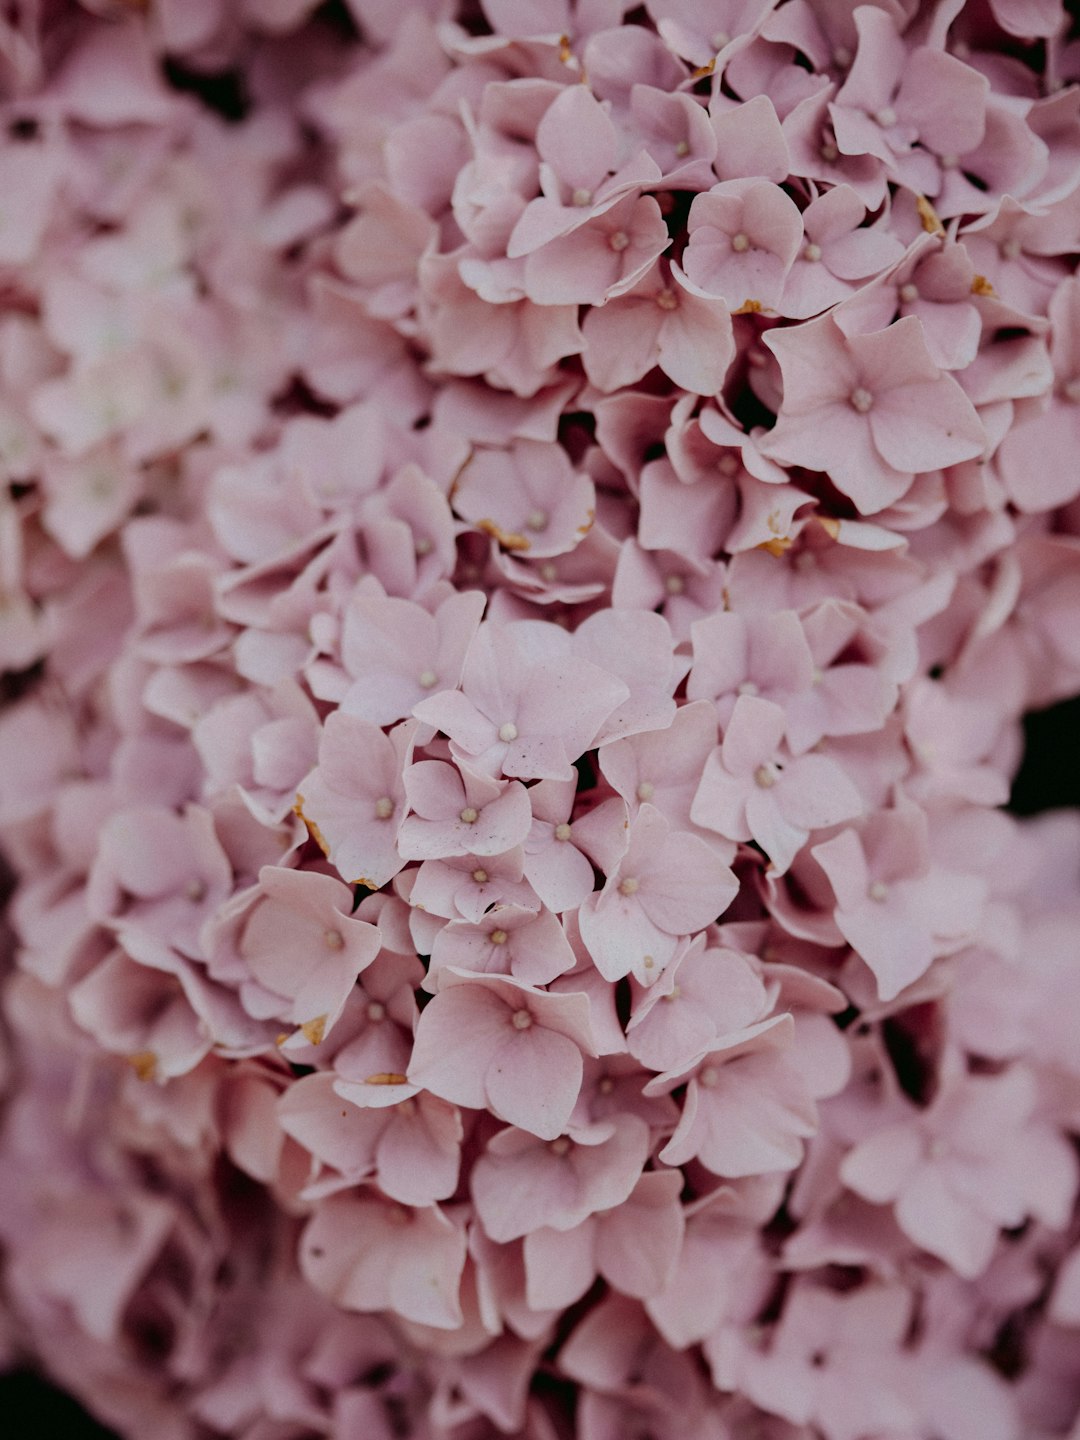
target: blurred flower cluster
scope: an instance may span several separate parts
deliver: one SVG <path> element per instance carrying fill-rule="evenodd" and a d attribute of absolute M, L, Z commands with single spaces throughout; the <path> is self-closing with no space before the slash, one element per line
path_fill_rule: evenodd
<path fill-rule="evenodd" d="M 1080 691 L 1080 51 L 1061 0 L 406 0 L 20 0 L 0 10 L 0 844 L 13 873 L 0 1138 L 1 1358 L 39 1363 L 121 1434 L 158 1440 L 1063 1440 L 1080 1436 L 1080 816 L 1063 811 L 1022 823 L 1001 810 L 1022 755 L 1022 715 Z"/>

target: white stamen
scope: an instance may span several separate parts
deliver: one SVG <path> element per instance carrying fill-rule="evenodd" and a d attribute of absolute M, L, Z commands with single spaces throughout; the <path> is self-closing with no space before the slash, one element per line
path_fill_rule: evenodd
<path fill-rule="evenodd" d="M 637 879 L 633 877 L 627 877 L 621 881 L 618 887 L 619 891 L 625 896 L 629 896 L 634 894 L 638 891 L 639 883 Z"/>
<path fill-rule="evenodd" d="M 550 1142 L 549 1147 L 550 1151 L 557 1156 L 561 1157 L 566 1155 L 571 1147 L 571 1142 L 566 1136 L 561 1136 Z"/>
<path fill-rule="evenodd" d="M 690 150 L 690 146 L 688 140 L 682 139 L 677 142 L 674 148 L 676 156 L 681 158 L 686 156 Z"/>
<path fill-rule="evenodd" d="M 889 129 L 896 125 L 898 117 L 894 108 L 890 106 L 881 108 L 876 114 L 875 118 L 878 124 L 884 129 Z"/>
<path fill-rule="evenodd" d="M 751 680 L 747 680 L 740 683 L 737 688 L 737 694 L 741 696 L 756 696 L 761 693 L 757 684 Z"/>
<path fill-rule="evenodd" d="M 685 587 L 685 583 L 682 577 L 678 575 L 669 575 L 665 582 L 665 588 L 670 595 L 677 595 L 683 593 Z"/>
<path fill-rule="evenodd" d="M 765 789 L 771 788 L 775 785 L 777 777 L 775 767 L 763 764 L 756 769 L 754 773 L 754 780 L 758 787 Z"/>
<path fill-rule="evenodd" d="M 739 459 L 730 453 L 725 453 L 717 463 L 720 472 L 730 477 L 736 474 L 739 468 Z"/>
<path fill-rule="evenodd" d="M 506 722 L 500 726 L 498 733 L 499 740 L 504 743 L 510 743 L 517 739 L 519 733 L 516 724 L 512 722 Z"/>
<path fill-rule="evenodd" d="M 598 1092 L 603 1095 L 609 1095 L 614 1091 L 615 1083 L 611 1076 L 605 1075 L 599 1081 L 597 1087 Z"/>
<path fill-rule="evenodd" d="M 383 796 L 376 801 L 374 809 L 377 818 L 384 820 L 390 818 L 394 812 L 394 801 L 389 797 Z"/>
<path fill-rule="evenodd" d="M 520 1030 L 525 1030 L 531 1027 L 533 1023 L 531 1014 L 526 1010 L 516 1010 L 513 1014 L 511 1022 L 514 1028 Z"/>
<path fill-rule="evenodd" d="M 612 250 L 618 253 L 623 251 L 630 246 L 630 238 L 626 232 L 622 230 L 617 230 L 609 236 L 609 245 Z"/>
<path fill-rule="evenodd" d="M 508 932 L 500 928 L 493 930 L 490 934 L 490 940 L 493 945 L 500 946 L 506 943 L 508 938 Z"/>
<path fill-rule="evenodd" d="M 583 207 L 590 205 L 592 201 L 592 193 L 588 190 L 579 186 L 572 191 L 571 201 L 574 206 Z"/>
<path fill-rule="evenodd" d="M 671 311 L 677 308 L 678 302 L 677 297 L 672 290 L 665 288 L 658 292 L 655 298 L 655 302 L 660 309 Z"/>
<path fill-rule="evenodd" d="M 475 807 L 469 806 L 465 806 L 459 813 L 459 818 L 463 823 L 470 824 L 475 824 L 479 817 L 479 813 Z"/>
<path fill-rule="evenodd" d="M 802 254 L 805 260 L 811 262 L 817 262 L 821 260 L 822 256 L 822 248 L 815 242 L 809 242 L 804 246 Z"/>
<path fill-rule="evenodd" d="M 542 579 L 547 583 L 553 583 L 558 577 L 557 568 L 554 563 L 549 561 L 544 564 L 540 567 L 540 574 Z"/>
<path fill-rule="evenodd" d="M 866 388 L 859 386 L 852 391 L 849 397 L 849 402 L 856 411 L 863 414 L 867 413 L 873 407 L 873 396 Z"/>
<path fill-rule="evenodd" d="M 188 884 L 185 889 L 185 894 L 187 898 L 193 902 L 199 902 L 205 897 L 206 891 L 206 885 L 199 879 L 194 877 Z"/>
<path fill-rule="evenodd" d="M 819 152 L 822 159 L 827 163 L 831 164 L 836 162 L 839 157 L 839 151 L 835 143 L 828 141 L 824 141 L 821 146 Z"/>
<path fill-rule="evenodd" d="M 489 877 L 488 872 L 482 868 L 479 867 L 472 872 L 471 878 L 474 882 L 479 885 L 487 884 Z"/>
<path fill-rule="evenodd" d="M 646 780 L 639 783 L 636 788 L 636 795 L 639 800 L 644 802 L 651 801 L 655 793 L 654 787 L 652 783 Z"/>
<path fill-rule="evenodd" d="M 912 282 L 908 282 L 899 287 L 899 298 L 904 303 L 912 303 L 919 299 L 919 291 L 916 285 Z"/>
<path fill-rule="evenodd" d="M 731 244 L 731 248 L 738 253 L 745 253 L 750 247 L 750 242 L 748 236 L 742 232 L 738 232 L 732 237 Z"/>
<path fill-rule="evenodd" d="M 1002 257 L 1009 260 L 1014 260 L 1018 258 L 1022 252 L 1022 247 L 1020 241 L 1015 237 L 1011 237 L 1003 242 L 999 247 Z"/>
<path fill-rule="evenodd" d="M 721 30 L 714 33 L 712 37 L 712 45 L 717 51 L 721 50 L 730 43 L 731 37 L 728 32 Z"/>
<path fill-rule="evenodd" d="M 700 1071 L 697 1078 L 700 1084 L 707 1088 L 714 1088 L 718 1082 L 719 1073 L 718 1069 L 712 1065 L 708 1065 Z"/>
<path fill-rule="evenodd" d="M 433 542 L 427 537 L 421 536 L 416 538 L 414 545 L 414 552 L 416 556 L 422 558 L 430 554 L 433 548 Z"/>
<path fill-rule="evenodd" d="M 650 954 L 648 954 L 643 957 L 643 965 L 646 970 L 654 968 L 655 962 L 654 957 Z"/>
<path fill-rule="evenodd" d="M 1080 403 L 1080 377 L 1074 377 L 1065 383 L 1062 388 L 1062 392 L 1065 399 L 1072 403 L 1076 404 Z"/>
<path fill-rule="evenodd" d="M 554 838 L 558 841 L 568 841 L 571 837 L 571 828 L 570 824 L 563 822 L 555 827 L 554 832 Z"/>
<path fill-rule="evenodd" d="M 852 53 L 846 46 L 838 46 L 833 53 L 833 61 L 835 66 L 840 69 L 846 69 L 851 65 L 853 57 Z"/>
<path fill-rule="evenodd" d="M 377 1001 L 371 1001 L 367 1008 L 367 1018 L 373 1023 L 378 1023 L 384 1019 L 386 1014 L 386 1009 L 384 1003 Z"/>
<path fill-rule="evenodd" d="M 342 936 L 338 931 L 331 929 L 327 929 L 324 933 L 324 942 L 329 949 L 336 950 L 342 949 L 344 945 L 344 940 Z"/>
<path fill-rule="evenodd" d="M 549 520 L 548 514 L 539 508 L 529 513 L 526 522 L 527 528 L 535 532 L 543 531 L 547 527 Z"/>
<path fill-rule="evenodd" d="M 419 685 L 425 690 L 433 688 L 437 684 L 438 680 L 437 674 L 429 669 L 421 672 L 418 678 Z"/>
<path fill-rule="evenodd" d="M 877 880 L 870 885 L 868 891 L 869 898 L 879 903 L 884 902 L 888 897 L 889 892 L 888 887 L 883 881 Z"/>
<path fill-rule="evenodd" d="M 957 154 L 950 152 L 939 157 L 940 164 L 943 169 L 954 169 L 958 167 L 959 163 L 959 158 Z"/>

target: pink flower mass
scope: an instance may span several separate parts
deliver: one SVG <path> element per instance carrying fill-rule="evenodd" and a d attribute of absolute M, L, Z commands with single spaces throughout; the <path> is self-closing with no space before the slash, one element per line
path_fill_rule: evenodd
<path fill-rule="evenodd" d="M 23 0 L 0 8 L 0 744 L 0 1371 L 35 1371 L 129 1440 L 1080 1440 L 1080 815 L 1065 753 L 1043 756 L 1057 810 L 1021 803 L 1042 710 L 1080 698 L 1080 39 L 1065 0 Z"/>

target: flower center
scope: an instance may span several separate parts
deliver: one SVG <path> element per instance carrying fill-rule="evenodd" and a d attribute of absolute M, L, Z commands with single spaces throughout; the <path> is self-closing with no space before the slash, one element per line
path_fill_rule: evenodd
<path fill-rule="evenodd" d="M 500 726 L 498 733 L 499 740 L 504 743 L 510 743 L 517 739 L 519 733 L 516 724 L 512 722 L 506 722 Z"/>
<path fill-rule="evenodd" d="M 438 676 L 432 670 L 426 669 L 419 674 L 418 678 L 418 682 L 421 687 L 426 690 L 433 688 L 437 684 Z"/>
<path fill-rule="evenodd" d="M 492 931 L 489 938 L 492 944 L 498 946 L 504 945 L 507 941 L 508 937 L 508 932 L 500 928 Z"/>
<path fill-rule="evenodd" d="M 529 514 L 526 520 L 526 527 L 535 532 L 543 531 L 547 527 L 549 520 L 548 514 L 544 510 L 536 509 Z"/>
<path fill-rule="evenodd" d="M 471 877 L 474 882 L 479 885 L 487 884 L 489 878 L 489 874 L 485 869 L 478 867 L 472 873 Z"/>
<path fill-rule="evenodd" d="M 1018 258 L 1022 252 L 1021 242 L 1015 237 L 1011 237 L 1000 244 L 1000 253 L 1002 257 L 1008 260 L 1014 260 Z"/>
<path fill-rule="evenodd" d="M 699 1072 L 698 1079 L 699 1083 L 707 1088 L 713 1088 L 717 1085 L 719 1078 L 719 1072 L 716 1066 L 707 1065 Z"/>
<path fill-rule="evenodd" d="M 623 895 L 628 896 L 635 894 L 639 888 L 639 882 L 637 878 L 633 877 L 627 877 L 619 883 L 618 889 Z"/>
<path fill-rule="evenodd" d="M 754 773 L 755 784 L 759 787 L 765 789 L 771 788 L 776 784 L 777 775 L 775 767 L 771 765 L 767 765 L 763 764 L 756 769 Z"/>
<path fill-rule="evenodd" d="M 873 396 L 866 388 L 859 386 L 852 391 L 849 397 L 849 402 L 856 411 L 863 414 L 867 413 L 873 407 Z"/>
<path fill-rule="evenodd" d="M 835 163 L 839 157 L 839 151 L 834 141 L 825 138 L 820 147 L 819 153 L 822 160 L 829 164 Z"/>
<path fill-rule="evenodd" d="M 840 69 L 846 69 L 851 65 L 853 57 L 851 52 L 846 46 L 838 46 L 833 53 L 833 61 L 835 66 Z"/>
<path fill-rule="evenodd" d="M 660 309 L 671 311 L 677 308 L 678 302 L 676 295 L 669 289 L 666 288 L 657 293 L 655 302 Z"/>
<path fill-rule="evenodd" d="M 554 582 L 558 577 L 558 573 L 557 568 L 553 562 L 548 561 L 540 567 L 540 573 L 541 577 L 545 582 L 550 583 Z"/>
<path fill-rule="evenodd" d="M 650 801 L 654 798 L 655 790 L 654 785 L 647 780 L 643 780 L 636 786 L 636 795 L 639 800 L 645 802 Z"/>
<path fill-rule="evenodd" d="M 623 251 L 630 246 L 630 238 L 626 232 L 622 230 L 617 230 L 610 235 L 608 244 L 612 250 L 618 253 Z"/>
<path fill-rule="evenodd" d="M 877 880 L 870 885 L 868 892 L 869 898 L 876 902 L 881 903 L 885 901 L 888 897 L 889 892 L 888 887 L 883 881 Z"/>
<path fill-rule="evenodd" d="M 570 824 L 563 822 L 556 826 L 554 830 L 554 838 L 558 841 L 568 841 L 571 837 L 571 828 Z"/>
<path fill-rule="evenodd" d="M 677 142 L 674 148 L 676 156 L 680 158 L 684 157 L 689 153 L 690 149 L 689 143 L 685 138 Z"/>
<path fill-rule="evenodd" d="M 668 593 L 672 595 L 682 594 L 685 588 L 685 583 L 682 577 L 678 575 L 669 575 L 665 582 L 665 587 Z"/>
<path fill-rule="evenodd" d="M 745 680 L 738 685 L 736 693 L 740 696 L 749 696 L 754 697 L 760 694 L 759 686 L 751 680 Z"/>
<path fill-rule="evenodd" d="M 378 1001 L 371 1001 L 367 1008 L 367 1018 L 373 1023 L 378 1023 L 384 1019 L 386 1014 L 386 1010 L 384 1004 Z"/>
<path fill-rule="evenodd" d="M 474 824 L 478 819 L 479 813 L 473 806 L 467 806 L 459 812 L 459 818 L 463 823 L 470 824 Z"/>
<path fill-rule="evenodd" d="M 433 542 L 428 538 L 424 536 L 416 537 L 414 544 L 414 552 L 416 556 L 422 558 L 430 554 L 433 548 Z"/>
<path fill-rule="evenodd" d="M 1080 377 L 1074 377 L 1065 383 L 1062 388 L 1062 392 L 1065 398 L 1071 403 L 1080 404 Z"/>
<path fill-rule="evenodd" d="M 718 469 L 724 474 L 730 477 L 734 475 L 739 469 L 739 461 L 733 454 L 727 453 L 722 456 L 718 462 Z"/>
<path fill-rule="evenodd" d="M 513 1014 L 511 1022 L 513 1028 L 523 1031 L 531 1027 L 533 1023 L 532 1015 L 526 1010 L 516 1010 Z"/>
<path fill-rule="evenodd" d="M 804 260 L 814 263 L 819 262 L 822 257 L 822 248 L 815 242 L 808 242 L 804 247 L 802 252 Z"/>
<path fill-rule="evenodd" d="M 583 207 L 590 205 L 592 201 L 592 194 L 589 190 L 582 187 L 578 187 L 572 192 L 571 201 L 574 206 Z"/>
<path fill-rule="evenodd" d="M 394 814 L 394 802 L 389 796 L 382 796 L 375 803 L 375 814 L 378 819 L 383 820 L 388 819 Z"/>
<path fill-rule="evenodd" d="M 344 946 L 344 940 L 341 934 L 337 931 L 333 929 L 327 929 L 324 933 L 323 939 L 326 946 L 332 950 L 341 950 Z"/>
<path fill-rule="evenodd" d="M 561 1136 L 550 1142 L 549 1149 L 555 1155 L 561 1157 L 565 1156 L 569 1151 L 571 1147 L 571 1142 L 566 1136 Z"/>
<path fill-rule="evenodd" d="M 899 297 L 902 302 L 907 303 L 912 303 L 919 299 L 919 291 L 916 285 L 912 282 L 908 282 L 899 287 Z"/>
<path fill-rule="evenodd" d="M 185 895 L 191 901 L 197 903 L 204 899 L 206 892 L 206 887 L 203 881 L 197 878 L 190 880 L 185 888 Z"/>
<path fill-rule="evenodd" d="M 898 117 L 894 107 L 887 106 L 877 111 L 875 118 L 880 127 L 887 129 L 896 125 Z"/>
<path fill-rule="evenodd" d="M 731 246 L 733 250 L 739 253 L 745 253 L 750 247 L 750 242 L 748 236 L 742 232 L 738 232 L 732 237 Z"/>

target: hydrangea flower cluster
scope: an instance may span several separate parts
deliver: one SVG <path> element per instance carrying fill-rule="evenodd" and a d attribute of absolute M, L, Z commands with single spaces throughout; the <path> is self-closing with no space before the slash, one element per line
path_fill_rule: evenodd
<path fill-rule="evenodd" d="M 1024 824 L 1001 811 L 1021 756 L 1023 713 L 1080 691 L 1080 54 L 1062 0 L 480 0 L 360 0 L 316 10 L 313 0 L 52 0 L 5 7 L 1 22 L 0 595 L 0 832 L 14 875 L 0 1186 L 6 1360 L 32 1355 L 122 1434 L 172 1440 L 491 1440 L 1076 1440 L 1080 1435 L 1080 817 L 1062 811 Z M 203 104 L 209 72 L 230 76 L 233 119 Z"/>

